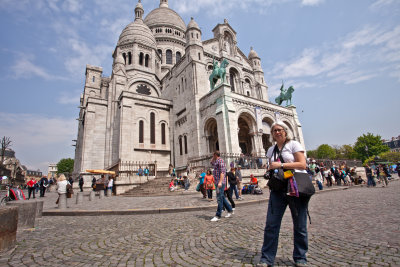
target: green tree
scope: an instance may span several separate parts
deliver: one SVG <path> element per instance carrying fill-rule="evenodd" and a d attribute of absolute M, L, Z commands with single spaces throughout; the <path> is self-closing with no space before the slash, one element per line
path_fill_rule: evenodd
<path fill-rule="evenodd" d="M 379 156 L 381 159 L 381 160 L 390 162 L 395 163 L 400 162 L 400 152 L 392 152 L 388 151 L 390 152 L 386 152 L 379 154 Z"/>
<path fill-rule="evenodd" d="M 57 164 L 57 174 L 63 173 L 66 174 L 71 174 L 73 172 L 74 164 L 74 160 L 70 158 L 65 158 L 67 159 L 61 159 Z"/>
<path fill-rule="evenodd" d="M 349 145 L 343 145 L 341 148 L 341 153 L 344 159 L 353 159 L 357 158 L 357 154 L 354 150 L 353 146 Z"/>
<path fill-rule="evenodd" d="M 307 157 L 310 158 L 317 158 L 317 150 L 308 150 L 307 153 Z"/>
<path fill-rule="evenodd" d="M 327 144 L 323 144 L 318 147 L 316 152 L 318 160 L 319 159 L 333 159 L 336 157 L 336 153 L 334 149 L 332 147 Z"/>
<path fill-rule="evenodd" d="M 361 162 L 364 162 L 368 157 L 373 156 L 379 155 L 380 153 L 389 151 L 389 147 L 383 144 L 381 137 L 382 136 L 376 135 L 376 136 L 371 133 L 366 133 L 368 134 L 362 134 L 364 135 L 358 137 L 356 142 L 354 146 L 354 150 L 357 154 L 357 158 L 363 161 Z"/>

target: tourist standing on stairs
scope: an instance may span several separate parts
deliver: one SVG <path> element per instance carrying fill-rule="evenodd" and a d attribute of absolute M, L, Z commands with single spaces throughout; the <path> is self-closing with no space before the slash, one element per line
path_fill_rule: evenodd
<path fill-rule="evenodd" d="M 211 163 L 213 167 L 213 174 L 215 182 L 216 189 L 217 195 L 217 200 L 218 204 L 217 211 L 215 217 L 212 218 L 211 221 L 217 221 L 221 218 L 222 208 L 225 207 L 225 208 L 228 212 L 228 213 L 225 217 L 227 218 L 231 216 L 233 211 L 231 206 L 226 199 L 224 195 L 224 191 L 227 183 L 226 170 L 226 166 L 222 158 L 220 158 L 220 151 L 215 151 Z"/>
<path fill-rule="evenodd" d="M 148 182 L 149 180 L 149 170 L 147 166 L 146 167 L 144 170 L 144 174 L 146 177 Z"/>

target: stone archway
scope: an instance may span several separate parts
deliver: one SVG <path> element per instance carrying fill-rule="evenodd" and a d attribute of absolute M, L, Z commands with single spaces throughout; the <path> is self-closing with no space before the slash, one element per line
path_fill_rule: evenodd
<path fill-rule="evenodd" d="M 248 114 L 244 113 L 239 116 L 238 121 L 238 136 L 239 146 L 243 154 L 251 155 L 254 152 L 256 152 L 254 148 L 255 143 L 254 136 L 254 127 L 255 123 L 254 119 Z"/>
<path fill-rule="evenodd" d="M 209 118 L 205 124 L 204 130 L 204 134 L 206 138 L 207 147 L 207 151 L 208 153 L 212 153 L 219 149 L 218 131 L 217 122 L 214 118 L 211 118 L 210 120 Z"/>
<path fill-rule="evenodd" d="M 273 125 L 273 120 L 270 118 L 263 118 L 262 123 L 262 128 L 263 132 L 262 137 L 262 144 L 265 151 L 266 152 L 267 152 L 269 147 L 273 145 L 270 141 L 271 127 L 272 123 Z"/>

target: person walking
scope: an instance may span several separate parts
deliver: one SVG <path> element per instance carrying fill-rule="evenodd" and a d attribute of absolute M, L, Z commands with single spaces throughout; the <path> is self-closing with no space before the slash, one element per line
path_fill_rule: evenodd
<path fill-rule="evenodd" d="M 49 184 L 48 180 L 46 176 L 45 176 L 43 177 L 42 177 L 39 183 L 40 189 L 40 197 L 44 197 L 46 189 L 47 188 Z"/>
<path fill-rule="evenodd" d="M 296 266 L 307 266 L 307 261 L 306 254 L 308 250 L 307 215 L 309 197 L 303 197 L 289 196 L 287 193 L 287 185 L 277 189 L 271 189 L 267 213 L 266 224 L 264 232 L 264 239 L 261 251 L 260 266 L 273 266 L 278 247 L 279 234 L 282 218 L 288 205 L 291 211 L 293 223 L 294 239 L 293 259 Z M 300 143 L 291 139 L 290 133 L 285 123 L 279 121 L 272 124 L 271 129 L 271 141 L 277 144 L 269 148 L 267 154 L 269 161 L 269 169 L 271 173 L 278 169 L 293 170 L 306 173 L 306 165 L 305 150 Z"/>
<path fill-rule="evenodd" d="M 31 178 L 31 180 L 27 182 L 28 190 L 28 199 L 30 199 L 32 192 L 33 194 L 33 198 L 35 198 L 35 190 L 36 180 L 33 178 Z"/>
<path fill-rule="evenodd" d="M 97 181 L 95 177 L 96 176 L 92 176 L 92 182 L 91 186 L 93 190 L 94 192 L 96 188 L 96 181 Z"/>
<path fill-rule="evenodd" d="M 204 182 L 205 187 L 207 190 L 208 200 L 211 201 L 212 201 L 213 190 L 215 190 L 215 181 L 213 176 L 211 170 L 207 170 L 206 177 L 205 175 Z"/>
<path fill-rule="evenodd" d="M 79 183 L 80 192 L 84 192 L 83 191 L 84 180 L 82 176 L 79 176 L 79 180 L 78 185 Z"/>
<path fill-rule="evenodd" d="M 148 182 L 149 180 L 149 170 L 147 166 L 146 166 L 144 170 L 144 174 L 146 177 Z"/>
<path fill-rule="evenodd" d="M 229 173 L 228 171 L 227 174 L 229 186 L 228 190 L 225 190 L 225 193 L 231 205 L 233 212 L 235 209 L 235 203 L 232 198 L 234 190 L 236 187 L 236 185 L 235 168 L 232 167 Z"/>
<path fill-rule="evenodd" d="M 243 200 L 242 197 L 242 178 L 241 169 L 241 165 L 238 165 L 236 169 L 235 174 L 237 180 L 237 184 L 235 193 L 237 200 Z M 237 193 L 238 190 L 238 195 Z"/>
<path fill-rule="evenodd" d="M 218 205 L 216 215 L 210 220 L 214 222 L 220 220 L 223 206 L 228 211 L 227 215 L 225 217 L 227 218 L 231 216 L 233 211 L 231 206 L 226 199 L 224 195 L 224 191 L 227 183 L 226 174 L 226 166 L 222 158 L 220 158 L 220 151 L 215 151 L 211 163 L 213 167 L 213 174 L 215 182 L 216 189 L 217 195 L 217 199 Z"/>
<path fill-rule="evenodd" d="M 376 185 L 374 179 L 373 180 L 372 170 L 368 164 L 366 164 L 365 169 L 367 177 L 367 187 L 373 186 L 374 188 Z"/>
<path fill-rule="evenodd" d="M 207 192 L 206 192 L 207 190 L 204 182 L 206 174 L 203 170 L 200 170 L 199 181 L 200 187 L 200 191 L 202 194 L 204 199 L 206 199 L 207 195 L 206 197 Z"/>

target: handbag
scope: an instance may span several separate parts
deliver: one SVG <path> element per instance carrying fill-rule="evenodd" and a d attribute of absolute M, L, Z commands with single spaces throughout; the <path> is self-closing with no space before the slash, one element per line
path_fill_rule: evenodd
<path fill-rule="evenodd" d="M 296 181 L 299 193 L 299 196 L 311 197 L 315 192 L 315 188 L 308 173 L 296 172 L 294 172 L 294 177 Z"/>
<path fill-rule="evenodd" d="M 213 183 L 209 183 L 208 185 L 207 183 L 207 189 L 214 189 L 214 184 Z"/>
<path fill-rule="evenodd" d="M 287 183 L 288 185 L 287 179 L 284 179 L 284 170 L 282 169 L 274 169 L 269 171 L 269 179 L 267 185 L 270 189 L 270 190 L 280 192 L 287 192 Z M 283 146 L 281 151 L 280 152 L 276 144 L 273 153 L 273 154 L 275 158 L 275 161 L 278 157 L 282 163 L 284 162 L 282 157 L 281 154 L 284 146 Z"/>

